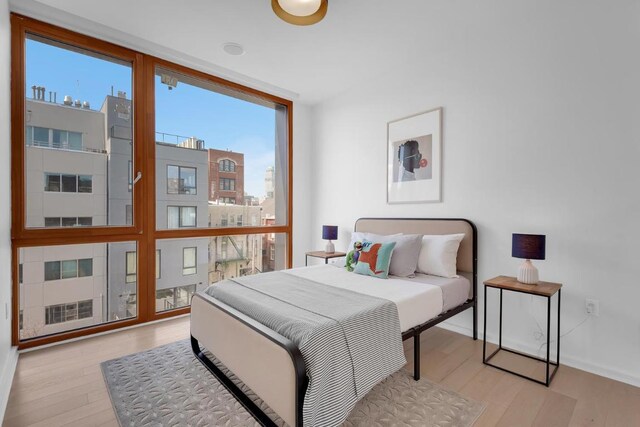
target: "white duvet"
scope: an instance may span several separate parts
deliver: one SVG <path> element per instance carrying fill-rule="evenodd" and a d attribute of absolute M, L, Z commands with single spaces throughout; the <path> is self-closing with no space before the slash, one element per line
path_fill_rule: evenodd
<path fill-rule="evenodd" d="M 319 265 L 311 267 L 295 268 L 287 271 L 287 273 L 332 286 L 337 287 L 372 296 L 389 300 L 395 303 L 398 309 L 401 330 L 404 332 L 437 316 L 443 311 L 443 297 L 441 288 L 434 285 L 392 278 L 386 279 L 381 279 L 349 272 L 345 269 L 330 265 Z"/>

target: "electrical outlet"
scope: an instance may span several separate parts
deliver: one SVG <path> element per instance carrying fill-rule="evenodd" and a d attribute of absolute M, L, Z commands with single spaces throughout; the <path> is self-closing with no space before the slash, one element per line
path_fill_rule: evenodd
<path fill-rule="evenodd" d="M 599 300 L 589 299 L 587 299 L 585 305 L 587 314 L 598 317 L 600 315 Z"/>

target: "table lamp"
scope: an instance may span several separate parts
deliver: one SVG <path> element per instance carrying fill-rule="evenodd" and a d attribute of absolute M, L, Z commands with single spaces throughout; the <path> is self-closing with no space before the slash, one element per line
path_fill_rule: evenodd
<path fill-rule="evenodd" d="M 322 230 L 322 240 L 328 240 L 325 250 L 326 253 L 334 253 L 335 249 L 334 245 L 331 240 L 337 240 L 338 226 L 323 225 Z"/>
<path fill-rule="evenodd" d="M 538 270 L 531 262 L 532 259 L 541 260 L 545 260 L 545 243 L 546 235 L 522 234 L 513 233 L 512 238 L 512 257 L 520 258 L 525 260 L 519 268 L 517 278 L 518 282 L 529 284 L 537 284 L 539 280 L 538 277 Z"/>

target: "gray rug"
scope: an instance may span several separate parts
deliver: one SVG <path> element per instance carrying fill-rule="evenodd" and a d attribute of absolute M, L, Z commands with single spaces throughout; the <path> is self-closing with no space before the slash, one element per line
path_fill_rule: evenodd
<path fill-rule="evenodd" d="M 118 420 L 123 427 L 138 426 L 254 426 L 259 425 L 247 411 L 228 392 L 193 355 L 188 339 L 147 351 L 104 362 L 101 367 Z M 465 398 L 454 392 L 445 390 L 425 379 L 415 382 L 407 371 L 401 370 L 378 385 L 363 399 L 357 404 L 344 426 L 470 426 L 483 411 L 484 405 Z M 251 398 L 280 426 L 284 425 L 283 421 L 278 417 L 245 386 L 230 375 Z"/>

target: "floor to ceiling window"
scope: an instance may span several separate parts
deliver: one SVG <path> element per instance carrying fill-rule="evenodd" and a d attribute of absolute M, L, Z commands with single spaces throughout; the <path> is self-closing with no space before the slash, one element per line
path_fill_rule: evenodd
<path fill-rule="evenodd" d="M 207 74 L 17 15 L 13 15 L 12 135 L 14 292 L 14 343 L 26 347 L 188 312 L 192 294 L 223 279 L 286 268 L 291 262 L 291 102 L 216 78 Z"/>

